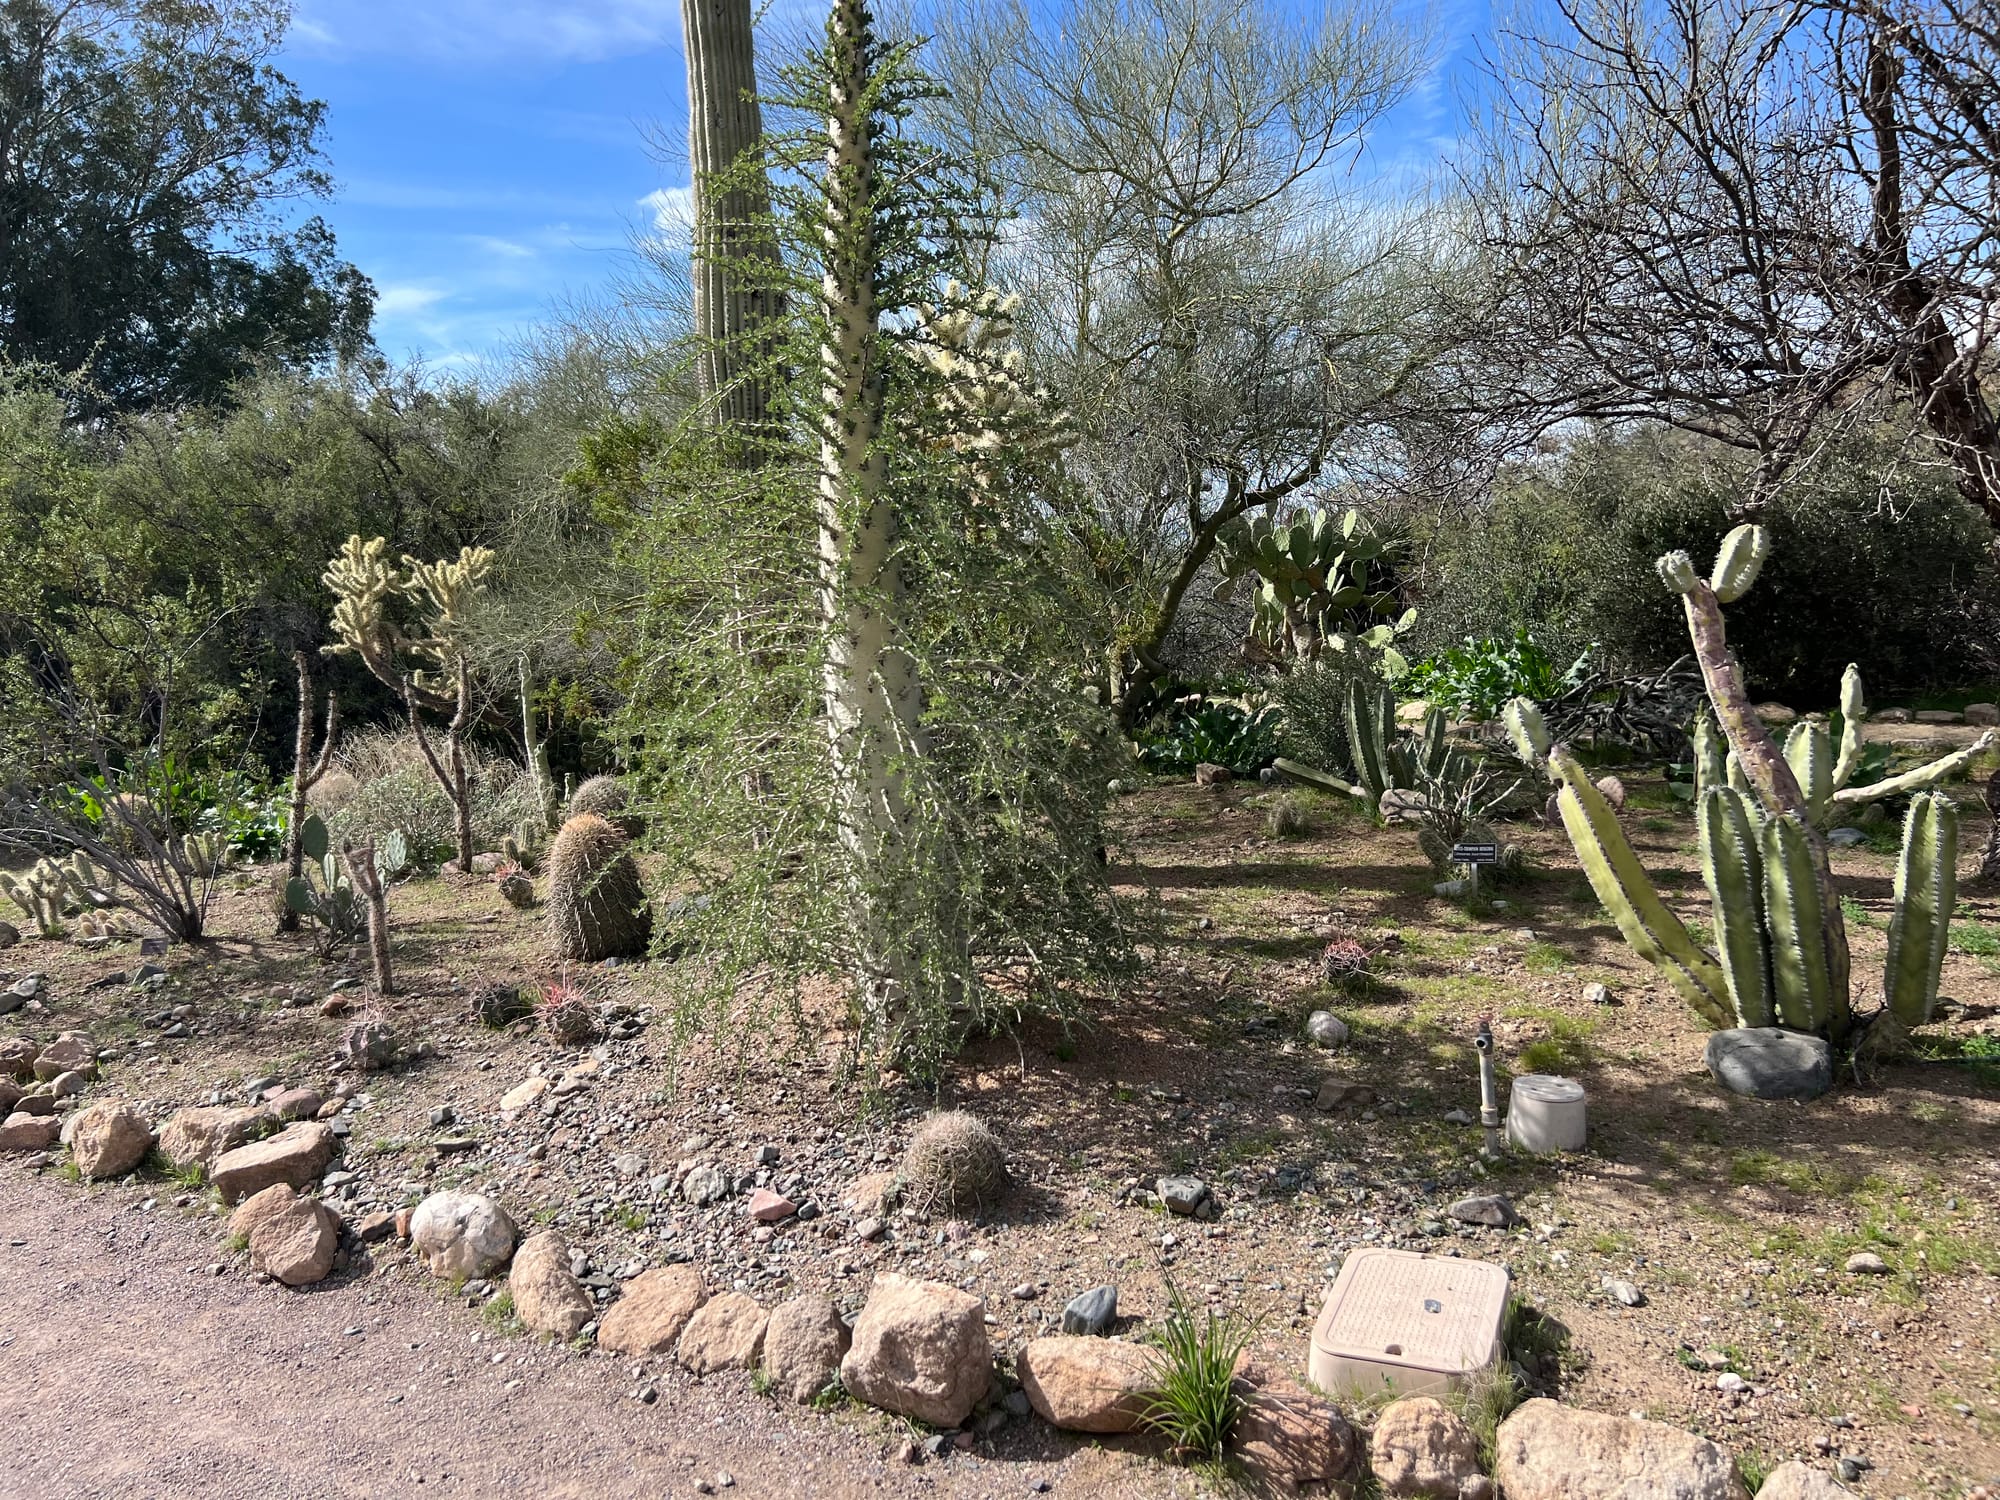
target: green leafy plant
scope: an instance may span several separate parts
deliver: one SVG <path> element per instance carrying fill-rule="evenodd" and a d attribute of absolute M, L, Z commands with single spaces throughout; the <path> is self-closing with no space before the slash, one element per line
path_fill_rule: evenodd
<path fill-rule="evenodd" d="M 1194 1309 L 1169 1277 L 1166 1283 L 1169 1295 L 1169 1311 L 1155 1339 L 1155 1391 L 1147 1405 L 1143 1422 L 1170 1442 L 1176 1455 L 1189 1459 L 1219 1460 L 1243 1407 L 1235 1376 L 1237 1361 L 1254 1337 L 1255 1327 L 1235 1310 L 1219 1317 L 1209 1308 Z"/>
<path fill-rule="evenodd" d="M 1218 531 L 1223 582 L 1215 590 L 1216 600 L 1227 603 L 1247 575 L 1255 580 L 1252 595 L 1252 638 L 1285 655 L 1310 661 L 1329 645 L 1345 652 L 1359 639 L 1390 662 L 1392 676 L 1405 664 L 1392 642 L 1414 622 L 1414 611 L 1398 611 L 1395 589 L 1371 589 L 1371 569 L 1383 564 L 1396 545 L 1395 538 L 1379 534 L 1353 509 L 1336 519 L 1332 513 L 1314 507 L 1281 519 L 1265 514 L 1234 519 Z"/>
<path fill-rule="evenodd" d="M 1236 703 L 1194 695 L 1174 703 L 1162 727 L 1139 734 L 1139 760 L 1149 768 L 1162 771 L 1187 773 L 1204 763 L 1222 766 L 1237 775 L 1252 775 L 1275 760 L 1277 752 L 1277 728 L 1283 715 L 1274 705 L 1251 711 Z"/>
<path fill-rule="evenodd" d="M 1543 703 L 1573 689 L 1587 674 L 1592 650 L 1587 649 L 1566 668 L 1561 668 L 1524 626 L 1511 637 L 1464 638 L 1464 642 L 1416 663 L 1398 685 L 1404 696 L 1420 698 L 1457 716 L 1494 719 L 1509 700 L 1519 696 Z"/>

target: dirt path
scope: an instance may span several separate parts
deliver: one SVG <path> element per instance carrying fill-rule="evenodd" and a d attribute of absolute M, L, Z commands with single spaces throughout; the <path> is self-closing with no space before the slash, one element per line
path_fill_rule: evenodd
<path fill-rule="evenodd" d="M 1170 1495 L 1180 1477 L 1128 1456 L 1077 1447 L 1030 1423 L 1002 1432 L 996 1449 L 914 1467 L 893 1455 L 905 1435 L 873 1414 L 814 1416 L 753 1398 L 740 1377 L 698 1385 L 655 1360 L 646 1366 L 661 1395 L 651 1407 L 635 1401 L 632 1363 L 499 1336 L 410 1271 L 379 1273 L 302 1293 L 252 1283 L 238 1268 L 216 1277 L 207 1268 L 225 1255 L 215 1229 L 131 1188 L 91 1191 L 9 1170 L 0 1179 L 0 1497 L 117 1496 L 218 1500 L 411 1494 L 662 1499 L 696 1494 L 701 1481 L 734 1497 Z"/>

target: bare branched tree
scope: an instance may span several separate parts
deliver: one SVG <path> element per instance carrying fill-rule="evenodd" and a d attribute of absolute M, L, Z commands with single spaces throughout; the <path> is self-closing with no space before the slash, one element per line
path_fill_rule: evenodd
<path fill-rule="evenodd" d="M 1513 348 L 1497 405 L 1540 410 L 1549 421 L 1581 413 L 1663 420 L 1745 450 L 1766 490 L 1841 425 L 1903 413 L 1927 440 L 1909 451 L 1949 464 L 1961 493 L 2000 527 L 2000 434 L 1989 392 L 2000 277 L 2000 4 L 1993 0 L 1555 0 L 1502 40 L 1493 70 L 1498 88 L 1477 188 L 1482 241 L 1495 256 Z"/>
<path fill-rule="evenodd" d="M 1358 457 L 1447 333 L 1428 316 L 1417 219 L 1386 208 L 1352 172 L 1368 132 L 1425 70 L 1425 37 L 1370 0 L 1334 6 L 1309 23 L 1248 0 L 960 0 L 938 42 L 938 65 L 950 91 L 945 128 L 989 167 L 1013 216 L 999 236 L 995 277 L 1027 292 L 1019 330 L 1034 372 L 1066 407 L 1078 439 L 1068 453 L 1067 524 L 1114 610 L 1105 688 L 1129 724 L 1163 669 L 1161 649 L 1228 522 L 1250 511 L 1312 496 Z"/>

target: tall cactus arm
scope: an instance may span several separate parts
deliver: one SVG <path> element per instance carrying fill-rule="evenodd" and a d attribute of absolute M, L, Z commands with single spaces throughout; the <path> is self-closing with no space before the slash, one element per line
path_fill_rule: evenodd
<path fill-rule="evenodd" d="M 1836 782 L 1831 741 L 1826 731 L 1816 724 L 1800 721 L 1788 734 L 1784 749 L 1785 757 L 1797 780 L 1806 803 L 1809 820 L 1816 826 L 1823 823 Z"/>
<path fill-rule="evenodd" d="M 1766 910 L 1770 934 L 1774 1004 L 1780 1023 L 1795 1030 L 1824 1033 L 1837 1042 L 1844 1038 L 1849 1016 L 1844 946 L 1837 958 L 1827 936 L 1830 915 L 1822 902 L 1811 856 L 1811 829 L 1797 813 L 1767 819 L 1762 834 Z"/>
<path fill-rule="evenodd" d="M 1389 740 L 1393 733 L 1395 706 L 1393 694 L 1387 686 L 1374 684 L 1359 675 L 1350 681 L 1346 705 L 1347 728 L 1356 781 L 1374 800 L 1391 785 L 1391 773 L 1388 763 Z"/>
<path fill-rule="evenodd" d="M 1907 814 L 1901 858 L 1896 879 L 1894 910 L 1889 930 L 1884 989 L 1888 1008 L 1905 1028 L 1914 1028 L 1928 1022 L 1935 1004 L 1955 894 L 1958 816 L 1954 802 L 1940 794 L 1930 793 L 1914 798 Z"/>
<path fill-rule="evenodd" d="M 1862 680 L 1857 666 L 1850 663 L 1843 674 L 1840 705 L 1842 720 L 1842 732 L 1839 753 L 1833 772 L 1834 788 L 1836 792 L 1846 787 L 1858 767 L 1863 749 L 1862 724 L 1866 716 Z"/>
<path fill-rule="evenodd" d="M 1844 787 L 1834 793 L 1833 801 L 1842 805 L 1858 805 L 1923 790 L 1952 777 L 1969 767 L 1972 761 L 2000 740 L 2000 731 L 1988 729 L 1969 746 L 1892 778 L 1859 787 Z"/>
<path fill-rule="evenodd" d="M 1762 863 L 1756 826 L 1748 811 L 1746 797 L 1727 786 L 1713 786 L 1697 802 L 1697 839 L 1705 881 L 1712 898 L 1717 949 L 1739 1025 L 1759 1027 L 1773 1025 L 1770 961 L 1764 906 Z"/>
<path fill-rule="evenodd" d="M 1704 708 L 1698 715 L 1692 739 L 1695 764 L 1697 795 L 1712 787 L 1730 785 L 1726 746 L 1718 732 L 1712 715 Z"/>
<path fill-rule="evenodd" d="M 1609 804 L 1574 759 L 1559 750 L 1549 758 L 1550 771 L 1561 783 L 1558 804 L 1566 829 L 1593 890 L 1635 953 L 1661 971 L 1709 1026 L 1723 1029 L 1735 1024 L 1726 976 L 1713 958 L 1698 946 L 1679 919 L 1665 907 L 1625 836 Z"/>

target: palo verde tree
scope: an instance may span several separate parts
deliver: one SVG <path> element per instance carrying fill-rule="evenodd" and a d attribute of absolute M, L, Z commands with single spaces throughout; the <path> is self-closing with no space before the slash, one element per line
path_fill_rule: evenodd
<path fill-rule="evenodd" d="M 787 72 L 780 102 L 801 133 L 769 141 L 776 259 L 784 338 L 765 355 L 773 402 L 768 461 L 748 469 L 706 423 L 685 423 L 656 472 L 635 547 L 648 585 L 632 650 L 632 727 L 667 802 L 652 826 L 702 899 L 683 902 L 669 940 L 709 961 L 678 966 L 698 1000 L 725 1007 L 798 990 L 810 975 L 840 976 L 852 998 L 858 1051 L 881 1060 L 928 1068 L 970 1027 L 1039 1007 L 1074 1016 L 1091 984 L 1122 965 L 1131 950 L 1101 862 L 1103 785 L 1117 764 L 1114 725 L 1058 672 L 1078 609 L 1041 560 L 1038 458 L 1054 418 L 1032 395 L 1006 333 L 1007 304 L 964 288 L 960 230 L 980 208 L 949 156 L 917 132 L 914 107 L 933 90 L 913 69 L 913 47 L 880 42 L 863 0 L 839 0 L 810 60 Z"/>
<path fill-rule="evenodd" d="M 454 806 L 457 868 L 469 872 L 474 852 L 469 775 L 463 747 L 474 713 L 473 674 L 465 645 L 467 615 L 474 598 L 484 590 L 495 556 L 484 547 L 463 547 L 457 559 L 426 563 L 405 555 L 399 569 L 387 561 L 385 538 L 364 541 L 357 533 L 329 564 L 323 580 L 336 599 L 331 622 L 338 641 L 323 650 L 330 655 L 354 655 L 378 681 L 396 691 L 404 706 L 411 731 L 430 770 Z M 420 614 L 419 635 L 408 634 L 392 612 L 400 601 Z M 425 714 L 443 718 L 443 749 L 436 744 Z"/>

